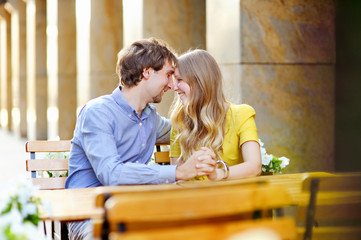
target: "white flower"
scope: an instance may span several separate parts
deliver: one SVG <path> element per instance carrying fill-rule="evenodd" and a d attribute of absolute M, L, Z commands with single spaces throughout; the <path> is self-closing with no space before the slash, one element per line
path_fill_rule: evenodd
<path fill-rule="evenodd" d="M 262 163 L 263 165 L 267 165 L 272 161 L 273 157 L 273 155 L 271 154 L 264 154 L 266 155 L 262 156 Z"/>
<path fill-rule="evenodd" d="M 264 143 L 260 140 L 262 139 L 259 139 L 259 143 L 262 148 L 264 145 Z"/>
<path fill-rule="evenodd" d="M 267 154 L 266 150 L 263 146 L 264 144 L 259 138 L 260 148 L 262 161 L 262 165 L 268 165 L 273 158 L 273 155 L 271 154 Z"/>
<path fill-rule="evenodd" d="M 21 212 L 23 217 L 25 217 L 29 215 L 33 215 L 37 213 L 37 205 L 34 203 L 30 203 L 22 205 L 22 208 Z"/>
<path fill-rule="evenodd" d="M 52 216 L 53 214 L 51 204 L 48 200 L 42 200 L 41 203 L 41 207 L 42 205 L 41 211 L 45 211 L 43 212 L 47 214 L 45 215 Z"/>
<path fill-rule="evenodd" d="M 38 191 L 38 188 L 32 185 L 30 181 L 26 181 L 26 179 L 22 179 L 19 181 L 13 181 L 9 184 L 5 182 L 4 186 L 0 186 L 0 208 L 1 212 L 0 219 L 0 239 L 8 239 L 8 234 L 12 235 L 14 239 L 35 240 L 40 240 L 45 239 L 44 235 L 39 232 L 38 228 L 34 222 L 28 221 L 24 222 L 24 219 L 28 217 L 37 217 L 38 208 L 37 204 L 40 200 L 37 195 Z M 12 208 L 8 209 L 9 205 Z"/>
<path fill-rule="evenodd" d="M 261 156 L 262 162 L 262 172 L 270 171 L 271 172 L 281 172 L 283 168 L 284 168 L 288 165 L 290 160 L 288 158 L 284 157 L 279 158 L 275 157 L 271 154 L 267 154 L 267 152 L 265 148 L 264 147 L 263 148 L 264 144 L 259 138 Z M 278 165 L 273 163 L 279 162 L 276 160 L 280 160 L 282 164 Z"/>
<path fill-rule="evenodd" d="M 0 225 L 3 226 L 14 225 L 22 223 L 22 219 L 23 219 L 20 213 L 17 208 L 12 208 L 9 212 L 1 215 L 0 220 Z"/>
<path fill-rule="evenodd" d="M 280 157 L 279 160 L 282 160 L 281 167 L 284 168 L 288 165 L 290 160 L 287 158 L 283 156 L 284 157 Z"/>

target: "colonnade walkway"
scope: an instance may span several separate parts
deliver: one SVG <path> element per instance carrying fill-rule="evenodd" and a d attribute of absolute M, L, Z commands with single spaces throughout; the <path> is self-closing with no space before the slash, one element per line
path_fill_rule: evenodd
<path fill-rule="evenodd" d="M 25 144 L 28 139 L 21 138 L 14 135 L 14 134 L 3 128 L 0 128 L 0 186 L 8 181 L 14 181 L 17 179 L 30 177 L 30 173 L 26 172 L 25 160 L 30 157 L 25 151 Z"/>

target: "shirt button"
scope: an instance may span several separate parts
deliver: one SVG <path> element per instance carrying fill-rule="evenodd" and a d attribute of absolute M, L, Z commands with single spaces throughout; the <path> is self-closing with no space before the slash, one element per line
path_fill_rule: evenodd
<path fill-rule="evenodd" d="M 136 163 L 139 163 L 139 161 L 136 161 Z"/>
<path fill-rule="evenodd" d="M 139 123 L 139 126 L 142 126 L 142 123 Z"/>
<path fill-rule="evenodd" d="M 166 183 L 168 184 L 169 182 L 168 178 L 165 182 Z"/>
<path fill-rule="evenodd" d="M 142 147 L 146 146 L 144 145 L 146 144 L 142 144 Z"/>
<path fill-rule="evenodd" d="M 131 114 L 127 115 L 130 117 L 131 117 Z"/>

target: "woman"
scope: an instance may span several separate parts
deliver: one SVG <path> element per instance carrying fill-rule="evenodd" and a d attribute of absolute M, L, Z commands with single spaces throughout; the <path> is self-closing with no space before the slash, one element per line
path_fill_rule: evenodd
<path fill-rule="evenodd" d="M 175 72 L 174 90 L 178 93 L 178 98 L 173 104 L 171 112 L 172 129 L 171 138 L 171 146 L 170 155 L 172 164 L 181 164 L 188 159 L 198 150 L 210 151 L 214 153 L 220 164 L 213 173 L 206 176 L 211 180 L 235 179 L 239 178 L 259 175 L 261 171 L 261 156 L 256 127 L 254 119 L 255 117 L 255 112 L 253 108 L 246 104 L 238 105 L 226 101 L 223 93 L 222 84 L 222 76 L 218 65 L 213 57 L 207 52 L 203 50 L 193 50 L 182 55 L 179 59 L 178 67 Z"/>

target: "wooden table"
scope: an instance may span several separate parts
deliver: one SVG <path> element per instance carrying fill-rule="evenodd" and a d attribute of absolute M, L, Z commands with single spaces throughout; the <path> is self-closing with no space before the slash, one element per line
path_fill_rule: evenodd
<path fill-rule="evenodd" d="M 94 219 L 99 219 L 103 217 L 103 209 L 100 207 L 96 207 L 96 196 L 100 194 L 116 192 L 118 193 L 140 191 L 159 191 L 177 189 L 181 187 L 191 188 L 212 187 L 219 185 L 238 184 L 261 184 L 265 182 L 272 184 L 284 186 L 289 192 L 295 205 L 307 203 L 309 195 L 304 193 L 301 190 L 302 182 L 306 177 L 331 175 L 333 174 L 322 172 L 315 172 L 311 173 L 281 174 L 276 175 L 262 176 L 226 181 L 215 182 L 205 181 L 198 181 L 178 182 L 175 184 L 151 185 L 116 186 L 111 186 L 91 188 L 55 190 L 42 190 L 40 196 L 43 200 L 49 202 L 52 210 L 52 212 L 43 212 L 40 216 L 44 219 L 67 221 L 75 221 L 93 218 Z"/>
<path fill-rule="evenodd" d="M 49 204 L 51 211 L 49 212 L 42 208 L 41 218 L 45 220 L 74 221 L 83 220 L 93 218 L 101 218 L 103 215 L 103 209 L 96 206 L 96 196 L 103 193 L 122 192 L 167 190 L 180 188 L 180 186 L 176 184 L 166 184 L 162 185 L 143 185 L 121 186 L 108 186 L 89 188 L 72 189 L 52 190 L 40 190 L 40 198 Z"/>
<path fill-rule="evenodd" d="M 284 186 L 288 191 L 292 198 L 292 202 L 296 205 L 303 205 L 308 203 L 309 198 L 309 194 L 302 191 L 302 186 L 303 180 L 309 177 L 314 177 L 331 176 L 335 174 L 324 172 L 307 172 L 305 173 L 281 174 L 252 177 L 235 180 L 223 181 L 215 182 L 205 181 L 191 182 L 193 181 L 183 182 L 176 183 L 184 187 L 207 186 L 211 186 L 229 184 L 236 184 L 259 183 L 266 182 L 273 185 L 277 185 Z"/>

